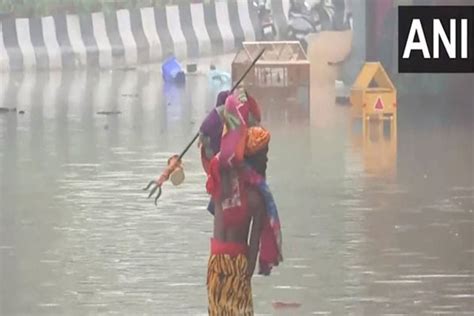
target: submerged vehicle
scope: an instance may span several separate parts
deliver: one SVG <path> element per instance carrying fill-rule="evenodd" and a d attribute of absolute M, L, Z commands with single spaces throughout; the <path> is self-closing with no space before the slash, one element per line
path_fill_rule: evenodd
<path fill-rule="evenodd" d="M 165 82 L 170 82 L 178 84 L 184 84 L 186 80 L 186 78 L 184 70 L 183 70 L 181 65 L 178 61 L 175 56 L 171 55 L 163 62 L 162 67 L 162 75 Z"/>
<path fill-rule="evenodd" d="M 307 37 L 309 34 L 319 32 L 321 29 L 321 25 L 319 19 L 317 15 L 316 16 L 307 1 L 299 1 L 295 0 L 290 2 L 290 6 L 288 14 L 288 31 L 287 36 L 289 40 L 294 40 L 300 42 L 304 50 L 306 51 L 308 46 Z"/>
<path fill-rule="evenodd" d="M 256 1 L 253 1 L 253 6 L 257 9 L 259 21 L 261 39 L 264 41 L 271 41 L 275 40 L 277 34 L 276 29 L 273 18 L 273 15 L 271 10 L 270 1 L 264 0 L 260 0 Z"/>
<path fill-rule="evenodd" d="M 352 29 L 352 15 L 344 0 L 315 0 L 311 1 L 297 0 L 290 0 L 290 7 L 288 13 L 288 29 L 287 36 L 289 40 L 295 40 L 300 42 L 306 52 L 308 44 L 307 38 L 310 33 L 318 33 L 322 31 Z"/>

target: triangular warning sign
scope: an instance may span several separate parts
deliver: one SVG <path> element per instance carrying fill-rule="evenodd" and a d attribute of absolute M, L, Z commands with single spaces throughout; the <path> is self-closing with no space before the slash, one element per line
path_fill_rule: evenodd
<path fill-rule="evenodd" d="M 377 110 L 382 110 L 384 109 L 384 105 L 382 100 L 381 97 L 378 97 L 374 107 Z"/>

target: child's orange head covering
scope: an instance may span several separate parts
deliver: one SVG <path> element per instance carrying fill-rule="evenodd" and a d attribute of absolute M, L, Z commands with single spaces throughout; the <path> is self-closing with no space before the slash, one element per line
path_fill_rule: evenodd
<path fill-rule="evenodd" d="M 268 146 L 271 137 L 269 131 L 264 128 L 260 126 L 255 126 L 248 129 L 245 150 L 245 155 L 248 156 L 254 155 L 254 154 Z"/>

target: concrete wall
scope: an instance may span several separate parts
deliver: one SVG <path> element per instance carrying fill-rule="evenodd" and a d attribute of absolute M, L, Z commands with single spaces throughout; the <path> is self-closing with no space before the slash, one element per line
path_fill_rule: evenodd
<path fill-rule="evenodd" d="M 366 60 L 366 35 L 367 31 L 366 29 L 367 21 L 366 12 L 367 0 L 352 0 L 350 5 L 353 18 L 352 41 L 351 51 L 347 60 L 342 67 L 342 71 L 341 78 L 346 85 L 352 85 L 359 72 Z"/>
<path fill-rule="evenodd" d="M 253 41 L 259 39 L 258 19 L 256 10 L 252 5 L 252 0 L 217 0 L 207 4 L 192 4 L 159 8 L 150 7 L 131 10 L 120 10 L 111 15 L 98 12 L 86 15 L 63 15 L 29 18 L 5 19 L 0 22 L 0 71 L 45 69 L 49 70 L 60 69 L 71 69 L 87 67 L 114 68 L 161 61 L 167 54 L 172 52 L 180 59 L 189 59 L 232 52 L 241 45 L 242 41 Z M 284 35 L 288 24 L 287 17 L 290 0 L 272 0 L 272 9 L 279 33 Z M 337 10 L 332 10 L 335 16 L 347 16 L 343 0 L 332 0 L 338 3 Z"/>
<path fill-rule="evenodd" d="M 160 61 L 167 53 L 174 52 L 179 59 L 198 57 L 231 52 L 243 41 L 252 41 L 256 39 L 258 20 L 256 13 L 251 6 L 251 0 L 235 1 L 216 1 L 208 5 L 198 4 L 171 6 L 164 8 L 144 8 L 133 10 L 121 10 L 109 15 L 99 12 L 86 15 L 61 15 L 35 18 L 4 19 L 0 25 L 0 70 L 47 69 L 78 68 L 88 66 L 106 68 L 127 66 Z"/>

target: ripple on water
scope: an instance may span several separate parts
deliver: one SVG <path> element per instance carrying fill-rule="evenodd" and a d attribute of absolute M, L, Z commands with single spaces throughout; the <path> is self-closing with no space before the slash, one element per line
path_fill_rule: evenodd
<path fill-rule="evenodd" d="M 413 280 L 377 280 L 373 281 L 373 283 L 378 284 L 388 284 L 386 285 L 393 284 L 402 284 L 400 285 L 409 284 L 421 284 L 422 282 L 421 280 L 417 280 L 411 279 Z"/>

